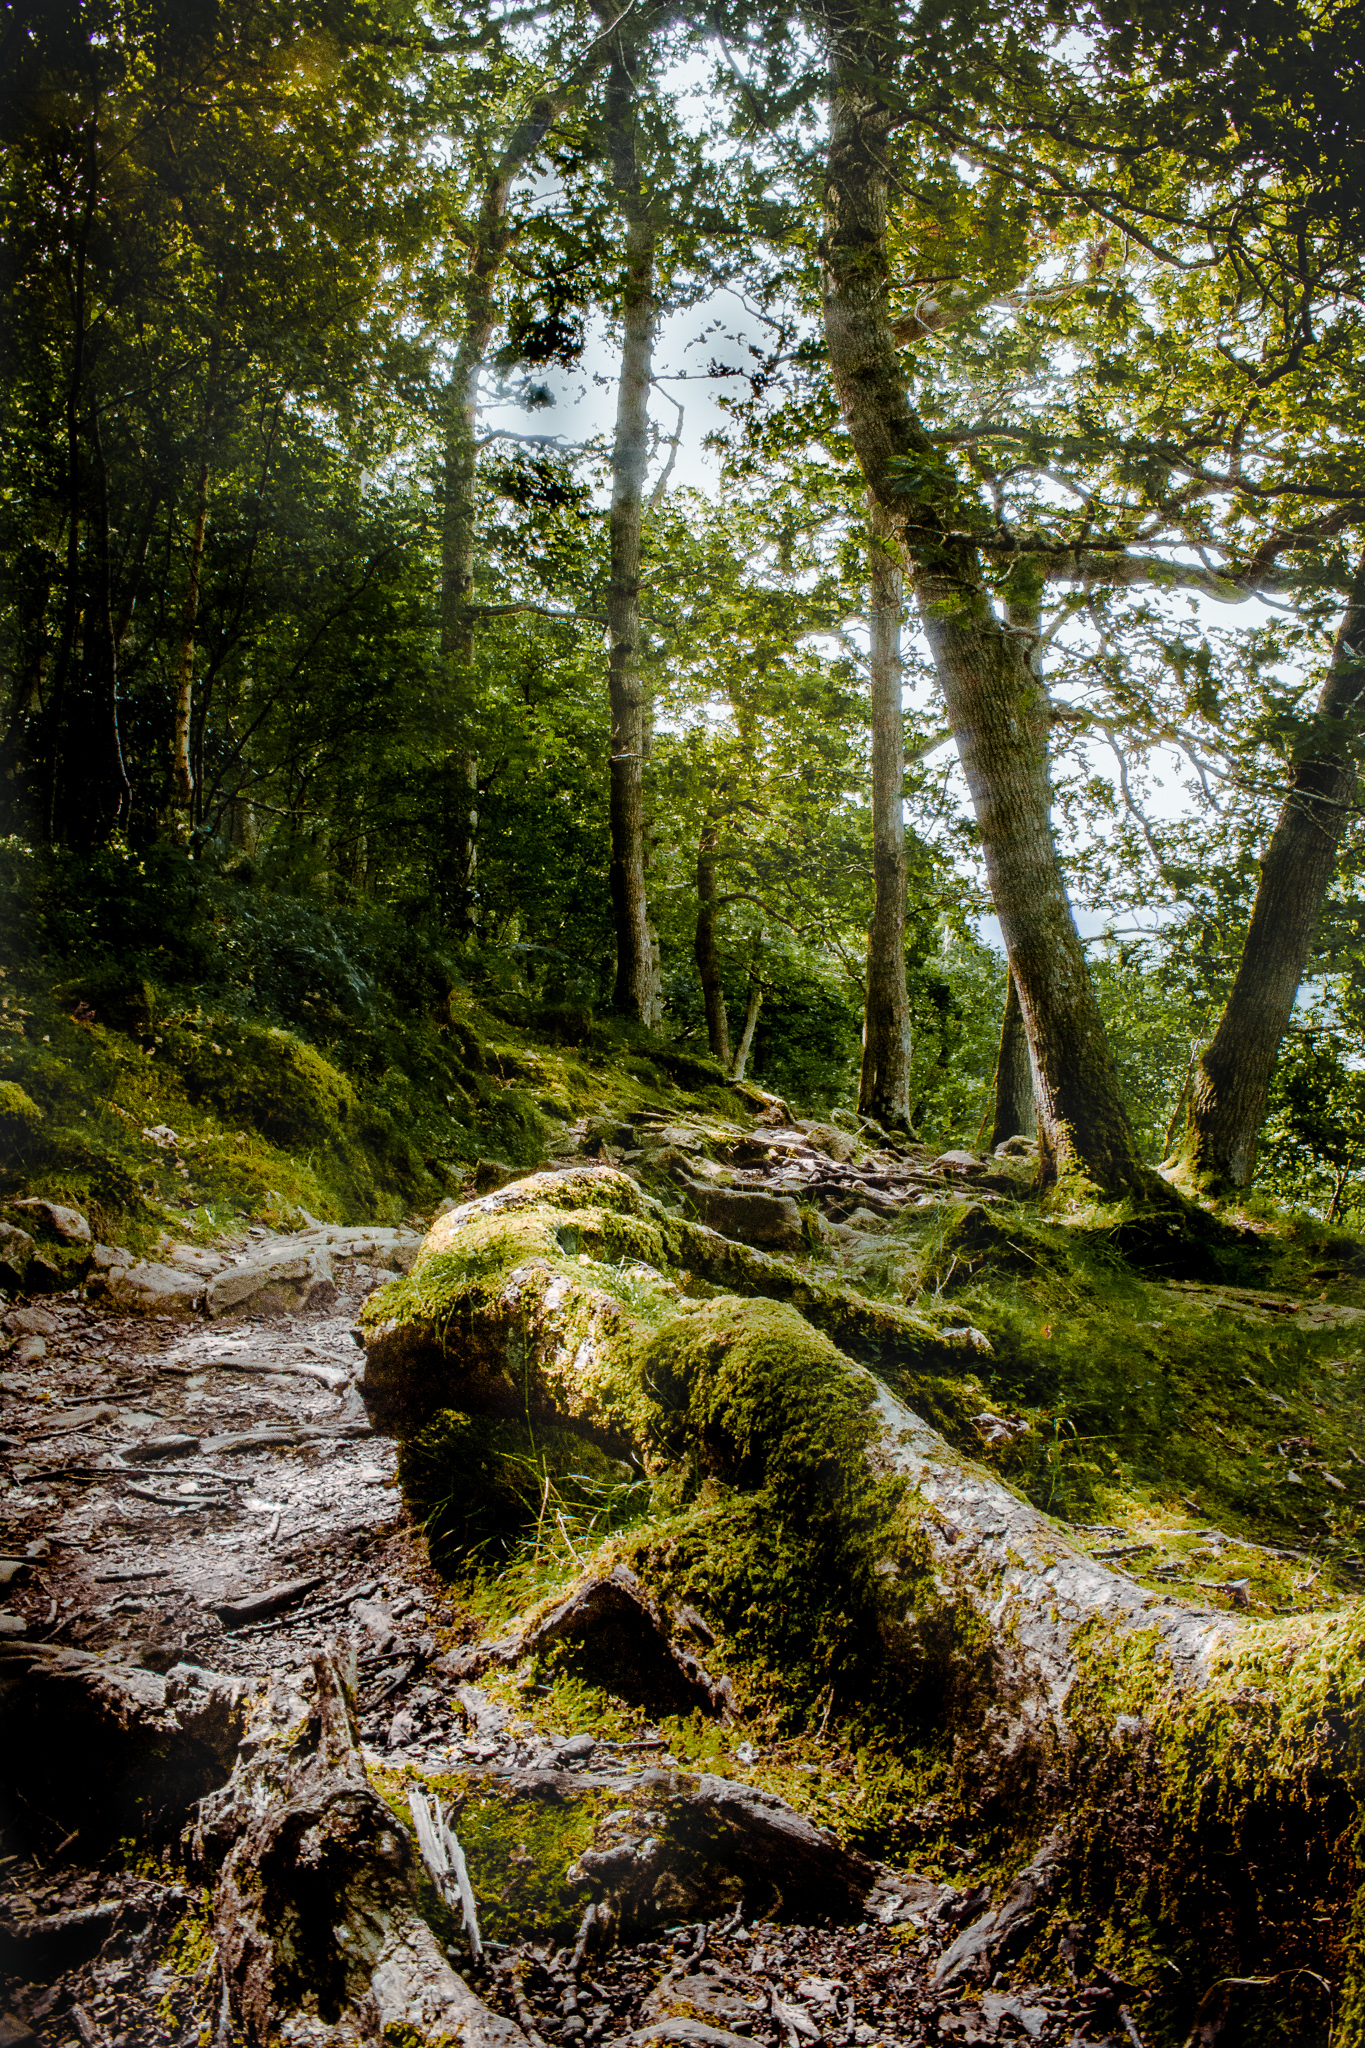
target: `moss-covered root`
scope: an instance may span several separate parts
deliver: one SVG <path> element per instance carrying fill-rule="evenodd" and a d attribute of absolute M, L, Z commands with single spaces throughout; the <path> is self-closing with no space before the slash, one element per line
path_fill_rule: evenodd
<path fill-rule="evenodd" d="M 317 1716 L 303 1710 L 257 1749 L 248 1746 L 228 1788 L 213 1801 L 211 1839 L 220 1847 L 233 1841 L 214 1897 L 214 1930 L 227 2005 L 251 2048 L 282 2042 L 326 2040 L 344 2048 L 379 2039 L 413 2048 L 527 2048 L 517 2026 L 490 2011 L 451 1968 L 418 1908 L 420 1861 L 412 1838 L 396 1827 L 392 1811 L 366 1781 L 355 1744 L 348 1690 L 331 1657 L 316 1660 Z"/>

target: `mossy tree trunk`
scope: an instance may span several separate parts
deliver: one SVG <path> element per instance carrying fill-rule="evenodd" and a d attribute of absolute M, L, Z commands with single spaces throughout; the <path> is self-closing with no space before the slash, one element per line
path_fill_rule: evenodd
<path fill-rule="evenodd" d="M 646 893 L 643 774 L 647 732 L 645 689 L 640 657 L 640 564 L 649 437 L 648 403 L 657 312 L 655 281 L 657 234 L 650 199 L 642 181 L 638 129 L 638 83 L 645 60 L 646 41 L 634 26 L 615 30 L 606 95 L 606 115 L 612 174 L 625 226 L 624 274 L 621 307 L 622 347 L 612 459 L 612 491 L 609 522 L 610 567 L 608 600 L 610 741 L 610 888 L 616 948 L 615 1008 L 649 1026 L 658 1022 L 657 980 Z"/>
<path fill-rule="evenodd" d="M 694 942 L 694 955 L 703 997 L 710 1052 L 729 1072 L 732 1060 L 728 1021 L 716 935 L 717 886 L 716 857 L 719 840 L 719 820 L 708 812 L 699 835 L 697 866 L 697 911 Z"/>
<path fill-rule="evenodd" d="M 1213 1192 L 1247 1185 L 1252 1177 L 1260 1128 L 1279 1050 L 1303 976 L 1325 895 L 1335 872 L 1340 842 L 1357 796 L 1358 711 L 1365 688 L 1365 556 L 1357 569 L 1315 712 L 1273 834 L 1261 862 L 1260 881 L 1236 977 L 1213 1039 L 1201 1055 L 1193 1079 L 1179 1167 L 1195 1184 Z"/>
<path fill-rule="evenodd" d="M 1009 974 L 994 1084 L 994 1110 L 990 1142 L 992 1149 L 1017 1135 L 1035 1136 L 1037 1122 L 1031 1064 L 1022 1011 L 1014 978 Z"/>
<path fill-rule="evenodd" d="M 869 611 L 871 730 L 871 786 L 874 851 L 874 911 L 869 929 L 864 1040 L 859 1091 L 859 1110 L 889 1130 L 909 1130 L 910 1027 L 905 961 L 906 861 L 903 795 L 904 761 L 901 652 L 902 574 L 894 522 L 874 498 L 869 507 Z"/>
<path fill-rule="evenodd" d="M 1017 986 L 1034 1061 L 1043 1179 L 1076 1169 L 1103 1193 L 1153 1192 L 1154 1177 L 1140 1161 L 1066 892 L 1052 830 L 1046 701 L 1029 639 L 998 614 L 978 550 L 962 535 L 957 481 L 909 403 L 888 308 L 887 167 L 892 107 L 880 81 L 894 78 L 897 55 L 896 24 L 889 11 L 829 5 L 822 11 L 832 78 L 823 250 L 823 320 L 833 379 L 864 477 L 904 544 L 908 569 L 975 810 L 990 887 Z M 912 496 L 904 488 L 907 469 L 918 479 Z"/>

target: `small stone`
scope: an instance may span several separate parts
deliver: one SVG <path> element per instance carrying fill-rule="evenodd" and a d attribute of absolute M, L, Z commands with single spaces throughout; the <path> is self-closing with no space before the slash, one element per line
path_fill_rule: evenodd
<path fill-rule="evenodd" d="M 569 1761 L 581 1760 L 586 1761 L 593 1753 L 597 1746 L 596 1738 L 584 1731 L 572 1737 L 559 1748 L 558 1755 L 561 1759 Z"/>
<path fill-rule="evenodd" d="M 29 1366 L 48 1357 L 48 1347 L 44 1336 L 31 1335 L 20 1338 L 13 1355 L 16 1363 L 22 1367 Z"/>
<path fill-rule="evenodd" d="M 13 1311 L 6 1319 L 6 1327 L 21 1335 L 55 1336 L 59 1332 L 60 1326 L 58 1319 L 52 1312 L 38 1307 L 30 1306 Z"/>
<path fill-rule="evenodd" d="M 21 1616 L 0 1611 L 0 1637 L 23 1635 L 27 1630 L 27 1621 Z"/>
<path fill-rule="evenodd" d="M 961 1175 L 984 1172 L 987 1164 L 971 1152 L 959 1149 L 947 1151 L 936 1158 L 932 1163 L 932 1170 Z"/>
<path fill-rule="evenodd" d="M 390 1750 L 398 1748 L 412 1740 L 416 1733 L 416 1718 L 408 1707 L 402 1707 L 393 1715 L 387 1738 L 387 1746 Z"/>
<path fill-rule="evenodd" d="M 93 1235 L 89 1221 L 78 1211 L 38 1197 L 27 1197 L 11 1203 L 9 1207 L 30 1212 L 65 1244 L 90 1243 Z"/>
<path fill-rule="evenodd" d="M 13 2013 L 0 2014 L 0 2048 L 38 2048 L 37 2038 L 31 2029 Z"/>

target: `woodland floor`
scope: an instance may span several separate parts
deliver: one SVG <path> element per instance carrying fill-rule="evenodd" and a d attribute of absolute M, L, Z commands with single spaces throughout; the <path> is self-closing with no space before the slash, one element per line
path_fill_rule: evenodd
<path fill-rule="evenodd" d="M 440 1648 L 468 1631 L 394 1491 L 394 1445 L 370 1433 L 354 1383 L 364 1363 L 350 1333 L 355 1309 L 378 1275 L 353 1269 L 332 1312 L 241 1318 L 227 1327 L 110 1316 L 69 1297 L 43 1304 L 53 1327 L 41 1373 L 6 1373 L 4 1427 L 19 1483 L 3 1496 L 0 1549 L 25 1560 L 10 1606 L 33 1638 L 115 1653 L 164 1669 L 181 1659 L 257 1680 L 275 1671 L 306 1675 L 313 1655 L 340 1630 L 359 1639 L 365 1761 L 391 1783 L 468 1771 L 492 1781 L 550 1767 L 624 1789 L 648 1767 L 675 1761 L 657 1727 L 643 1718 L 633 1738 L 574 1743 L 469 1686 L 456 1687 L 429 1669 Z M 615 1948 L 574 1975 L 568 1950 L 534 1942 L 489 1945 L 483 1970 L 458 1965 L 495 2010 L 529 2019 L 544 2041 L 612 2042 L 653 2023 L 681 1997 L 718 2027 L 776 2047 L 815 2035 L 830 2042 L 1128 2039 L 1119 2012 L 1123 1989 L 1099 1975 L 1066 1991 L 1006 1981 L 962 1999 L 931 1990 L 932 1965 L 984 1893 L 925 1880 L 909 1888 L 922 1906 L 892 1924 L 837 1928 L 745 1923 L 733 1913 Z M 0 1862 L 0 1927 L 6 2048 L 32 2034 L 46 2048 L 129 2048 L 195 2039 L 210 2017 L 210 1985 L 194 1938 L 204 1904 L 169 1852 L 127 1841 L 90 1863 L 70 1841 Z M 98 1455 L 139 1441 L 145 1451 L 176 1437 L 242 1436 L 266 1428 L 272 1444 L 157 1456 L 114 1478 L 93 1464 Z M 226 1625 L 212 1609 L 299 1579 L 316 1581 L 284 1612 L 247 1626 Z M 754 1756 L 735 1729 L 728 1771 L 742 1781 Z M 299 1373 L 320 1366 L 346 1378 L 334 1386 Z M 775 2015 L 775 1999 L 794 2010 L 797 2026 Z"/>

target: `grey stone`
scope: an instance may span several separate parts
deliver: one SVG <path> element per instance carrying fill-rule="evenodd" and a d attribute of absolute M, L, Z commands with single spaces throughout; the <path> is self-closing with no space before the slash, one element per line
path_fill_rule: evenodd
<path fill-rule="evenodd" d="M 134 1263 L 131 1255 L 124 1247 L 112 1247 L 97 1242 L 93 1247 L 90 1255 L 92 1268 L 98 1272 L 107 1272 L 113 1269 L 127 1267 Z"/>
<path fill-rule="evenodd" d="M 201 1277 L 158 1262 L 141 1261 L 133 1265 L 113 1267 L 91 1275 L 86 1287 L 87 1295 L 128 1313 L 151 1315 L 175 1315 L 192 1313 L 199 1305 L 203 1295 L 203 1283 Z"/>
<path fill-rule="evenodd" d="M 831 1123 L 803 1120 L 799 1126 L 811 1147 L 837 1163 L 847 1163 L 854 1158 L 858 1149 L 858 1140 L 853 1136 Z"/>
<path fill-rule="evenodd" d="M 776 1196 L 759 1190 L 727 1189 L 692 1183 L 687 1193 L 702 1222 L 722 1235 L 750 1245 L 796 1253 L 805 1250 L 805 1237 L 798 1205 L 790 1196 Z"/>
<path fill-rule="evenodd" d="M 932 1162 L 932 1170 L 961 1175 L 986 1172 L 986 1163 L 971 1152 L 959 1149 L 946 1151 Z"/>
<path fill-rule="evenodd" d="M 302 1307 L 320 1282 L 335 1283 L 330 1253 L 325 1246 L 285 1240 L 276 1249 L 256 1255 L 221 1270 L 206 1284 L 205 1301 L 209 1315 L 216 1317 L 249 1303 L 262 1306 L 261 1297 L 271 1296 L 271 1306 Z"/>
<path fill-rule="evenodd" d="M 9 1204 L 11 1208 L 30 1211 L 65 1244 L 88 1244 L 92 1242 L 92 1232 L 89 1222 L 80 1212 L 39 1197 L 26 1197 Z"/>
<path fill-rule="evenodd" d="M 58 1318 L 52 1311 L 32 1306 L 13 1310 L 6 1318 L 6 1328 L 19 1335 L 55 1336 L 59 1333 L 61 1326 Z"/>
<path fill-rule="evenodd" d="M 49 1348 L 44 1337 L 36 1335 L 23 1336 L 16 1345 L 13 1355 L 15 1362 L 22 1367 L 29 1366 L 47 1357 Z"/>
<path fill-rule="evenodd" d="M 0 1261 L 16 1285 L 22 1284 L 22 1278 L 35 1251 L 35 1242 L 31 1235 L 15 1225 L 0 1220 Z"/>

